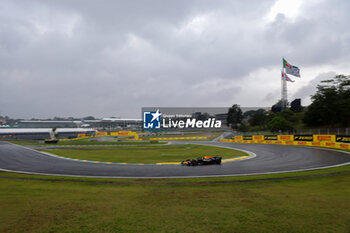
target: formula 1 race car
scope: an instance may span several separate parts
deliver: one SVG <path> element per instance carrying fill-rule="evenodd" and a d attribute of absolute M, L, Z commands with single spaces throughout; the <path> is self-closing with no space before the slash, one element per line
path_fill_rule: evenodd
<path fill-rule="evenodd" d="M 195 159 L 188 159 L 186 160 L 181 162 L 181 165 L 186 166 L 194 166 L 198 165 L 197 160 Z"/>
<path fill-rule="evenodd" d="M 204 165 L 217 164 L 221 164 L 221 162 L 222 158 L 219 156 L 205 156 L 195 159 L 188 159 L 184 161 L 181 162 L 181 165 L 186 166 L 191 166 Z"/>

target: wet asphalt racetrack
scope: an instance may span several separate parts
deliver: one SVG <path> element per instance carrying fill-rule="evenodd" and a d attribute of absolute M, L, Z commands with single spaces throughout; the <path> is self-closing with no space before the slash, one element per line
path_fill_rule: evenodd
<path fill-rule="evenodd" d="M 69 160 L 50 156 L 28 148 L 4 142 L 0 142 L 0 170 L 20 172 L 36 174 L 72 176 L 92 177 L 137 178 L 175 178 L 198 177 L 227 176 L 273 173 L 314 169 L 340 165 L 350 163 L 350 153 L 346 153 L 334 150 L 319 148 L 295 146 L 274 145 L 260 144 L 244 144 L 212 142 L 186 142 L 199 144 L 228 147 L 232 148 L 241 149 L 255 153 L 256 157 L 250 159 L 224 163 L 220 165 L 211 165 L 191 167 L 176 165 L 131 165 L 92 163 Z M 184 142 L 177 142 L 173 144 L 180 144 Z"/>

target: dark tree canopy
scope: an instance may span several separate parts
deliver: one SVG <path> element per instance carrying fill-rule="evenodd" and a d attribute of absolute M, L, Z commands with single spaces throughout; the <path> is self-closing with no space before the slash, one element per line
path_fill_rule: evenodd
<path fill-rule="evenodd" d="M 307 111 L 303 120 L 307 125 L 312 126 L 320 126 L 324 125 L 337 126 L 341 126 L 343 127 L 350 126 L 350 76 L 338 75 L 334 79 L 322 81 L 322 85 L 318 85 L 316 94 L 312 96 L 312 104 L 309 106 Z"/>
<path fill-rule="evenodd" d="M 244 112 L 243 115 L 244 118 L 250 117 L 255 114 L 256 111 L 254 110 L 251 110 Z"/>
<path fill-rule="evenodd" d="M 242 122 L 243 118 L 243 114 L 241 109 L 239 105 L 235 104 L 229 109 L 227 119 L 227 123 L 228 127 L 230 124 L 232 128 L 237 129 L 240 123 Z"/>
<path fill-rule="evenodd" d="M 293 130 L 293 126 L 291 122 L 280 116 L 278 116 L 276 115 L 268 124 L 269 129 L 273 132 L 276 132 L 280 130 L 284 131 L 285 130 Z"/>
<path fill-rule="evenodd" d="M 266 125 L 267 121 L 268 118 L 267 113 L 264 109 L 259 109 L 255 111 L 254 112 L 251 116 L 248 121 L 251 126 L 262 126 Z"/>
<path fill-rule="evenodd" d="M 290 109 L 286 109 L 282 111 L 283 112 L 278 113 L 278 115 L 289 121 L 293 123 L 295 123 L 299 120 L 296 117 L 295 113 L 291 110 Z"/>

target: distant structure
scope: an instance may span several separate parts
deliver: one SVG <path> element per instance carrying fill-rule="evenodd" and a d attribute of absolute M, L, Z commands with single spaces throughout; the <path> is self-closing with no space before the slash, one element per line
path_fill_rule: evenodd
<path fill-rule="evenodd" d="M 301 99 L 299 98 L 296 99 L 291 102 L 291 110 L 295 112 L 298 112 L 302 110 L 301 101 Z"/>
<path fill-rule="evenodd" d="M 115 129 L 119 128 L 122 129 L 129 128 L 133 128 L 137 129 L 142 127 L 142 119 L 131 119 L 109 118 L 104 118 L 102 119 L 91 120 L 75 121 L 65 121 L 43 120 L 23 120 L 18 123 L 18 128 L 77 128 L 81 127 L 86 128 L 104 129 Z"/>
<path fill-rule="evenodd" d="M 227 121 L 228 113 L 222 113 L 220 114 L 215 114 L 215 118 L 216 120 L 220 120 L 222 122 L 222 126 L 225 127 L 227 125 Z"/>
<path fill-rule="evenodd" d="M 77 128 L 81 126 L 82 122 L 80 121 L 65 121 L 45 120 L 23 120 L 18 123 L 18 127 L 23 128 Z"/>
<path fill-rule="evenodd" d="M 19 139 L 24 140 L 41 140 L 53 138 L 50 134 L 52 134 L 53 129 L 51 128 L 9 128 L 7 129 L 0 129 L 0 140 L 15 140 Z M 95 134 L 96 130 L 92 129 L 74 128 L 57 128 L 57 130 L 55 130 L 56 135 L 54 136 L 60 139 L 65 139 L 74 138 L 78 137 L 79 134 L 86 134 L 91 135 Z"/>
<path fill-rule="evenodd" d="M 287 83 L 286 79 L 282 78 L 281 81 L 281 109 L 286 109 L 288 104 L 287 87 Z"/>
<path fill-rule="evenodd" d="M 92 120 L 84 120 L 83 125 L 84 123 L 84 126 L 90 127 L 101 130 L 118 129 L 131 129 L 140 130 L 142 127 L 142 123 L 143 125 L 142 119 L 124 118 L 102 118 L 104 119 Z"/>

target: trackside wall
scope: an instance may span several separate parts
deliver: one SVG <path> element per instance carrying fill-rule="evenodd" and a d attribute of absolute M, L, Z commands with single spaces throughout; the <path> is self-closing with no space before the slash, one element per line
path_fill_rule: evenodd
<path fill-rule="evenodd" d="M 254 135 L 250 136 L 235 136 L 231 139 L 220 139 L 219 142 L 243 143 L 271 144 L 290 145 L 314 146 L 323 147 L 343 149 L 350 149 L 350 136 L 338 135 Z"/>

